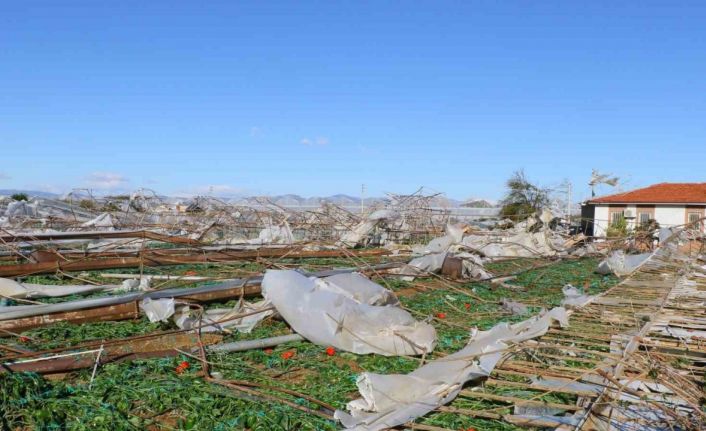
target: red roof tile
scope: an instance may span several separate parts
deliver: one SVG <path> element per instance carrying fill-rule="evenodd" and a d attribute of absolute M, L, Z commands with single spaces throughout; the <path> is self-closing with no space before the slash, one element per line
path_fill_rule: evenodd
<path fill-rule="evenodd" d="M 660 183 L 648 187 L 622 193 L 605 196 L 589 200 L 589 203 L 661 203 L 684 204 L 706 204 L 706 183 Z"/>

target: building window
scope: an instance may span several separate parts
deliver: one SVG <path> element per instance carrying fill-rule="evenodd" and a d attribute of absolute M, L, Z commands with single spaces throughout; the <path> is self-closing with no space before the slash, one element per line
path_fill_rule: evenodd
<path fill-rule="evenodd" d="M 642 212 L 644 213 L 639 213 L 638 218 L 638 223 L 641 227 L 642 226 L 649 224 L 650 218 L 650 213 Z"/>
<path fill-rule="evenodd" d="M 704 217 L 702 213 L 695 212 L 691 212 L 689 213 L 688 214 L 688 223 L 690 224 L 695 223 Z"/>
<path fill-rule="evenodd" d="M 623 222 L 624 218 L 624 212 L 622 211 L 618 211 L 620 212 L 615 212 L 611 213 L 611 225 L 613 226 L 617 226 L 621 224 Z"/>

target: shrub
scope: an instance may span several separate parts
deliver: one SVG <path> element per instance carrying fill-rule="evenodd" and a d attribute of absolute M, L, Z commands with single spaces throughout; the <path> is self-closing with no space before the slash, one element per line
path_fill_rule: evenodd
<path fill-rule="evenodd" d="M 626 237 L 628 233 L 627 220 L 622 216 L 617 222 L 613 223 L 607 228 L 606 233 L 607 238 L 615 238 Z"/>
<path fill-rule="evenodd" d="M 11 195 L 11 199 L 15 200 L 16 201 L 28 201 L 29 199 L 27 194 L 25 193 L 16 193 Z"/>

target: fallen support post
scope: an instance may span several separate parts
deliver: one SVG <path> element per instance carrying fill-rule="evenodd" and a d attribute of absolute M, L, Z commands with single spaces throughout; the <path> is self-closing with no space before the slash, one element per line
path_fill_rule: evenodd
<path fill-rule="evenodd" d="M 0 372 L 33 372 L 41 374 L 52 374 L 69 372 L 81 369 L 94 367 L 96 363 L 96 353 L 102 350 L 100 365 L 113 362 L 146 358 L 175 356 L 179 355 L 179 349 L 191 349 L 200 342 L 206 345 L 211 345 L 221 341 L 223 336 L 216 334 L 202 334 L 200 338 L 197 333 L 186 333 L 168 334 L 155 338 L 131 340 L 126 340 L 118 344 L 109 345 L 103 349 L 94 349 L 75 352 L 61 353 L 48 357 L 43 357 L 21 360 L 1 364 Z"/>
<path fill-rule="evenodd" d="M 281 336 L 262 339 L 240 341 L 236 342 L 214 345 L 206 349 L 209 353 L 216 353 L 237 352 L 272 347 L 281 344 L 298 341 L 303 341 L 305 338 L 298 334 L 290 334 Z"/>
<path fill-rule="evenodd" d="M 360 257 L 381 256 L 390 254 L 389 250 L 381 249 L 359 250 L 329 250 L 305 251 L 288 248 L 286 249 L 273 249 L 231 252 L 210 252 L 200 251 L 196 249 L 182 250 L 185 254 L 175 254 L 166 250 L 150 250 L 134 253 L 138 257 L 113 257 L 66 260 L 58 255 L 53 255 L 52 259 L 45 257 L 46 261 L 35 263 L 25 263 L 0 266 L 0 277 L 10 277 L 35 274 L 62 272 L 99 270 L 122 268 L 134 268 L 144 266 L 152 267 L 159 266 L 205 263 L 230 263 L 255 260 L 263 258 L 267 259 L 276 258 L 318 258 L 355 256 Z"/>
<path fill-rule="evenodd" d="M 180 244 L 198 245 L 202 242 L 187 237 L 167 235 L 148 230 L 124 230 L 122 231 L 91 231 L 40 233 L 33 233 L 29 234 L 21 233 L 16 234 L 6 233 L 0 236 L 0 242 L 5 243 L 27 242 L 40 241 L 60 241 L 82 239 L 147 239 L 169 243 Z"/>

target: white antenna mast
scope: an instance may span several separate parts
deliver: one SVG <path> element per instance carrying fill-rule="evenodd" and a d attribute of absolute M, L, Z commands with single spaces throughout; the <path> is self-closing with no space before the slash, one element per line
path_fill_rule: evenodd
<path fill-rule="evenodd" d="M 361 184 L 361 215 L 365 214 L 364 213 L 364 203 L 366 188 L 365 184 Z"/>
<path fill-rule="evenodd" d="M 601 174 L 598 170 L 594 169 L 592 171 L 591 179 L 588 184 L 591 188 L 591 197 L 595 197 L 595 186 L 599 184 L 605 184 L 614 187 L 618 184 L 619 177 L 611 176 L 613 174 Z"/>

